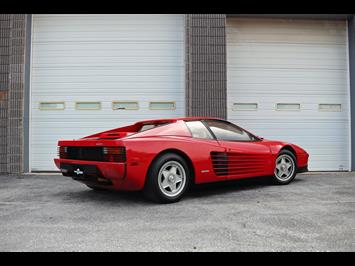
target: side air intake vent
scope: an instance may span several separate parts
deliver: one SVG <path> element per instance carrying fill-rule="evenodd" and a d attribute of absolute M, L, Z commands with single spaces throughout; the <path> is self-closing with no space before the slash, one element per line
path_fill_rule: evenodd
<path fill-rule="evenodd" d="M 211 152 L 211 156 L 213 168 L 216 175 L 219 176 L 224 176 L 228 175 L 228 157 L 227 153 L 223 152 Z"/>

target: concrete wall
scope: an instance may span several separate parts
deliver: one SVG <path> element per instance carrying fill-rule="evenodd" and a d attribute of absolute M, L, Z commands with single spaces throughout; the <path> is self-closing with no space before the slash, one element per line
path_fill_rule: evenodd
<path fill-rule="evenodd" d="M 24 80 L 25 58 L 26 22 L 26 15 L 22 14 L 0 14 L 0 172 L 5 173 L 19 173 L 23 171 L 23 128 Z"/>

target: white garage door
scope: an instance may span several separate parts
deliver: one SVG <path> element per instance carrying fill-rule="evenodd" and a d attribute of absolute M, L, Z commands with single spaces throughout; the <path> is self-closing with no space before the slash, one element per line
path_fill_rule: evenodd
<path fill-rule="evenodd" d="M 244 127 L 266 138 L 289 141 L 302 146 L 310 153 L 309 169 L 314 171 L 321 170 L 349 170 L 349 97 L 347 51 L 347 26 L 345 21 L 301 20 L 234 18 L 227 18 L 227 51 L 228 71 L 227 75 L 228 93 L 228 118 Z"/>
<path fill-rule="evenodd" d="M 57 155 L 57 139 L 72 139 L 131 123 L 144 119 L 184 116 L 185 112 L 184 93 L 184 15 L 134 15 L 130 14 L 122 15 L 33 15 L 31 87 L 31 156 L 30 161 L 32 171 L 56 170 L 52 159 Z"/>

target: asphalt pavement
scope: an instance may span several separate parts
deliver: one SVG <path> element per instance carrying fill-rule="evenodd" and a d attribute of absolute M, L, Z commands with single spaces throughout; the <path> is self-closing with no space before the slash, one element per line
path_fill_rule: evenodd
<path fill-rule="evenodd" d="M 25 175 L 0 175 L 0 251 L 193 251 L 355 251 L 355 173 L 308 173 L 299 175 L 291 184 L 284 186 L 271 185 L 263 178 L 227 183 L 199 186 L 190 191 L 182 201 L 174 204 L 160 205 L 147 201 L 141 193 L 105 192 L 93 191 L 82 184 L 57 174 Z"/>

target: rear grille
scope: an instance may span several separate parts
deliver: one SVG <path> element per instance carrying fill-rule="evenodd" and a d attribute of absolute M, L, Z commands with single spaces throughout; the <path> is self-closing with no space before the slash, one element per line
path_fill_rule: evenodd
<path fill-rule="evenodd" d="M 59 157 L 63 159 L 68 159 L 88 161 L 96 161 L 117 162 L 122 162 L 126 161 L 126 154 L 125 147 L 75 147 L 71 146 L 65 147 L 61 146 L 63 147 L 59 147 Z"/>

